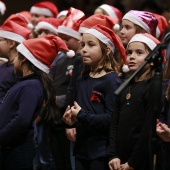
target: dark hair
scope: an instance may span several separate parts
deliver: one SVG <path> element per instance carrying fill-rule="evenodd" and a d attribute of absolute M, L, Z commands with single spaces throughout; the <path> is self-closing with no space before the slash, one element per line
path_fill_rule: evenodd
<path fill-rule="evenodd" d="M 163 75 L 163 79 L 164 81 L 168 79 L 170 79 L 170 56 L 168 56 L 168 60 L 166 62 Z M 170 99 L 170 85 L 169 83 L 166 91 L 165 94 L 166 95 L 168 100 Z"/>
<path fill-rule="evenodd" d="M 100 48 L 101 46 L 102 56 L 103 54 L 102 58 L 98 64 L 97 69 L 97 70 L 92 71 L 95 73 L 99 73 L 103 70 L 107 72 L 114 71 L 116 71 L 118 74 L 120 70 L 121 65 L 120 67 L 121 63 L 120 60 L 116 61 L 116 60 L 112 51 L 111 51 L 109 55 L 107 55 L 107 47 L 104 43 L 99 40 Z M 82 75 L 88 75 L 91 71 L 91 70 L 90 66 L 86 65 L 84 65 L 84 69 L 83 70 Z"/>
<path fill-rule="evenodd" d="M 26 64 L 28 69 L 34 72 L 38 78 L 42 83 L 44 96 L 44 102 L 42 110 L 42 115 L 44 115 L 44 117 L 43 118 L 48 121 L 50 121 L 54 123 L 59 120 L 59 109 L 56 103 L 56 99 L 55 92 L 53 85 L 53 81 L 48 74 L 42 71 L 35 66 L 27 59 L 25 63 Z M 18 53 L 18 58 L 19 60 L 23 60 L 25 57 L 20 53 Z"/>

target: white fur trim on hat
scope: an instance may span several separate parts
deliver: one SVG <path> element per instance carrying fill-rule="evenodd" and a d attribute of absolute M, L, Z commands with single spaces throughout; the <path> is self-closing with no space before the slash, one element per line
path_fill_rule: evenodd
<path fill-rule="evenodd" d="M 161 33 L 159 27 L 156 27 L 156 38 L 159 39 Z"/>
<path fill-rule="evenodd" d="M 1 30 L 0 31 L 0 37 L 6 38 L 17 42 L 21 43 L 26 39 L 20 35 L 9 31 Z"/>
<path fill-rule="evenodd" d="M 6 7 L 4 3 L 0 1 L 0 11 L 1 15 L 4 15 L 6 10 Z"/>
<path fill-rule="evenodd" d="M 115 18 L 119 21 L 119 19 L 116 14 L 114 10 L 115 9 L 112 9 L 109 5 L 105 4 L 102 5 L 98 8 L 100 8 L 106 11 L 110 17 Z"/>
<path fill-rule="evenodd" d="M 83 33 L 89 29 L 90 28 L 84 27 L 79 27 L 79 33 Z"/>
<path fill-rule="evenodd" d="M 1 60 L 5 62 L 9 61 L 8 60 L 8 59 L 0 57 L 0 61 Z"/>
<path fill-rule="evenodd" d="M 23 55 L 32 63 L 38 68 L 44 72 L 48 74 L 50 69 L 44 64 L 35 58 L 32 54 L 24 45 L 25 44 L 19 44 L 17 47 L 17 51 L 21 53 Z"/>
<path fill-rule="evenodd" d="M 95 29 L 91 28 L 92 29 L 89 29 L 83 33 L 87 33 L 91 34 L 97 38 L 109 47 L 110 47 L 111 50 L 114 54 L 115 48 L 115 46 L 110 39 L 100 32 Z"/>
<path fill-rule="evenodd" d="M 60 12 L 57 16 L 57 18 L 60 18 L 62 16 L 66 16 L 68 12 L 68 10 L 64 10 Z"/>
<path fill-rule="evenodd" d="M 68 35 L 79 40 L 80 36 L 80 33 L 68 27 L 63 26 L 59 26 L 58 29 L 58 33 L 60 33 Z"/>
<path fill-rule="evenodd" d="M 136 16 L 133 14 L 129 12 L 127 13 L 126 13 L 122 19 L 122 20 L 125 19 L 126 19 L 137 25 L 141 27 L 146 31 L 149 33 L 151 33 L 150 29 L 147 24 L 146 24 Z"/>
<path fill-rule="evenodd" d="M 127 48 L 129 44 L 133 42 L 141 42 L 145 44 L 152 50 L 158 45 L 154 42 L 154 41 L 149 38 L 145 36 L 140 34 L 136 34 L 136 35 L 132 37 L 132 38 L 129 42 L 127 46 Z"/>
<path fill-rule="evenodd" d="M 46 8 L 42 8 L 33 6 L 32 8 L 31 6 L 30 13 L 35 14 L 47 16 L 52 17 L 54 17 L 53 13 L 48 9 Z"/>
<path fill-rule="evenodd" d="M 57 30 L 58 29 L 54 27 L 54 26 L 47 22 L 41 21 L 43 22 L 39 22 L 36 26 L 34 31 L 37 33 L 39 32 L 37 31 L 44 29 L 42 30 L 47 30 L 55 34 L 56 36 L 58 34 Z"/>

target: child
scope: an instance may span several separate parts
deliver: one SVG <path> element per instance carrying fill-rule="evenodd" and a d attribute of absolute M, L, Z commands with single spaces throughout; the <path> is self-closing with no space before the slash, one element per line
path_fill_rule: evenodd
<path fill-rule="evenodd" d="M 104 170 L 108 169 L 108 161 L 109 155 L 108 149 L 109 129 L 113 110 L 114 110 L 113 104 L 114 102 L 114 92 L 118 87 L 120 85 L 121 81 L 116 72 L 117 70 L 117 65 L 115 64 L 114 55 L 115 48 L 118 48 L 125 62 L 125 51 L 120 39 L 112 30 L 104 26 L 100 25 L 97 25 L 90 29 L 89 29 L 83 33 L 82 42 L 82 56 L 85 67 L 82 74 L 77 81 L 76 92 L 74 105 L 71 108 L 69 105 L 63 117 L 65 123 L 71 125 L 75 124 L 76 130 L 77 132 L 75 144 L 75 162 L 76 170 L 82 170 L 86 169 L 91 170 L 96 169 L 100 170 Z"/>
<path fill-rule="evenodd" d="M 149 94 L 150 92 L 153 74 L 152 64 L 148 63 L 134 79 L 135 80 L 119 94 L 116 99 L 114 107 L 114 114 L 111 125 L 110 132 L 110 149 L 111 159 L 109 163 L 110 170 L 120 169 L 125 170 L 146 170 L 150 170 L 151 168 L 150 146 L 152 127 L 153 118 L 152 117 L 152 105 Z M 126 50 L 127 56 L 126 60 L 131 73 L 135 72 L 145 61 L 145 59 L 148 55 L 160 42 L 156 38 L 149 34 L 145 33 L 146 34 L 136 34 L 129 42 Z"/>
<path fill-rule="evenodd" d="M 15 58 L 17 54 L 17 52 L 16 48 L 18 44 L 29 38 L 30 32 L 28 29 L 21 26 L 14 22 L 13 22 L 9 19 L 10 20 L 6 20 L 2 26 L 0 28 L 0 57 L 2 57 L 6 59 L 6 61 L 4 64 L 0 65 L 0 75 L 1 73 L 0 80 L 0 102 L 1 102 L 8 90 L 16 83 L 18 79 L 14 74 L 14 68 L 13 63 Z"/>
<path fill-rule="evenodd" d="M 31 19 L 31 21 L 34 27 L 36 26 L 39 21 L 40 18 L 52 17 L 56 18 L 58 14 L 58 9 L 56 5 L 52 2 L 48 1 L 44 1 L 36 3 L 31 7 L 30 12 L 32 16 Z"/>
<path fill-rule="evenodd" d="M 148 33 L 154 35 L 152 36 L 156 36 L 156 29 L 158 22 L 154 15 L 152 13 L 144 11 L 131 10 L 125 14 L 122 19 L 122 28 L 120 32 L 120 37 L 124 46 L 126 47 L 128 43 L 133 36 L 138 33 Z"/>
<path fill-rule="evenodd" d="M 18 55 L 14 62 L 15 74 L 21 77 L 19 82 L 10 89 L 6 95 L 1 103 L 0 110 L 0 114 L 1 118 L 0 123 L 0 141 L 2 158 L 3 170 L 15 170 L 24 169 L 31 170 L 32 165 L 34 156 L 36 152 L 35 131 L 34 127 L 35 127 L 34 121 L 36 117 L 40 111 L 46 113 L 45 118 L 52 122 L 56 116 L 57 110 L 55 98 L 54 91 L 51 80 L 47 74 L 51 65 L 59 50 L 64 50 L 68 51 L 68 49 L 63 41 L 59 38 L 55 36 L 45 36 L 47 37 L 27 40 L 18 46 L 17 47 Z"/>
<path fill-rule="evenodd" d="M 122 12 L 117 8 L 113 6 L 106 4 L 102 4 L 102 5 L 96 8 L 94 12 L 94 14 L 101 14 L 109 16 L 115 20 L 116 22 L 116 23 L 120 24 L 122 19 Z"/>

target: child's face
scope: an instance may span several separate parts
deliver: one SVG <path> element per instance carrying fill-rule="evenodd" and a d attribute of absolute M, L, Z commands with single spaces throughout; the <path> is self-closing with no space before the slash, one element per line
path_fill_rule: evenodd
<path fill-rule="evenodd" d="M 122 21 L 122 28 L 120 32 L 120 37 L 122 42 L 124 46 L 126 46 L 130 40 L 136 33 L 136 28 L 134 24 L 128 20 L 124 19 Z"/>
<path fill-rule="evenodd" d="M 79 40 L 70 36 L 65 34 L 59 33 L 59 37 L 63 40 L 64 40 L 68 48 L 69 49 L 75 51 L 75 54 L 79 49 L 80 47 Z"/>
<path fill-rule="evenodd" d="M 40 19 L 40 18 L 44 18 L 45 16 L 44 15 L 32 14 L 31 20 L 31 24 L 32 22 L 33 26 L 36 26 L 38 23 Z"/>
<path fill-rule="evenodd" d="M 102 59 L 102 53 L 101 48 L 99 42 L 99 40 L 97 38 L 90 34 L 83 34 L 82 41 L 82 46 L 81 51 L 82 57 L 84 64 L 89 65 L 93 68 L 97 68 L 96 67 L 101 59 Z"/>
<path fill-rule="evenodd" d="M 8 39 L 6 39 L 2 37 L 0 37 L 0 57 L 3 57 L 8 58 L 9 57 L 10 45 L 7 40 Z"/>
<path fill-rule="evenodd" d="M 128 66 L 131 71 L 135 71 L 144 63 L 145 59 L 149 53 L 149 52 L 144 44 L 140 42 L 133 42 L 129 44 L 127 50 L 126 49 L 127 53 L 127 64 Z M 145 69 L 147 68 L 146 66 Z"/>
<path fill-rule="evenodd" d="M 43 29 L 42 29 L 38 31 L 38 36 L 36 37 L 40 38 L 43 37 L 47 35 L 55 35 L 53 33 L 47 30 Z"/>

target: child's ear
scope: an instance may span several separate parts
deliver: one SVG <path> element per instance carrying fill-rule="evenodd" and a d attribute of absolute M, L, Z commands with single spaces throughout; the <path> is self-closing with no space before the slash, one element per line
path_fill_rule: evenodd
<path fill-rule="evenodd" d="M 107 45 L 106 53 L 107 51 L 107 55 L 109 55 L 111 51 L 111 50 Z"/>

